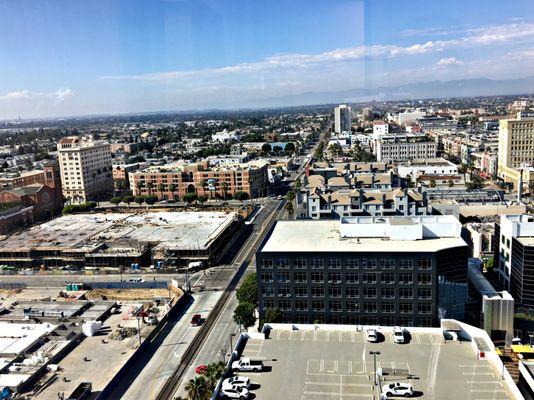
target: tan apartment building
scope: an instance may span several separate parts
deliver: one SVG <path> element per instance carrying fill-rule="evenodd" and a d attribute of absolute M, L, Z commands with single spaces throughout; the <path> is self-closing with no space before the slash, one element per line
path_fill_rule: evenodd
<path fill-rule="evenodd" d="M 108 143 L 101 141 L 95 141 L 90 137 L 71 136 L 62 138 L 57 145 L 61 176 L 63 195 L 68 202 L 75 203 L 81 203 L 91 200 L 97 200 L 105 198 L 113 193 L 113 184 L 110 147 Z"/>
<path fill-rule="evenodd" d="M 231 196 L 238 191 L 246 192 L 252 197 L 259 197 L 267 195 L 268 181 L 268 164 L 264 162 L 254 162 L 231 164 L 225 164 L 211 167 L 204 161 L 200 163 L 184 164 L 175 164 L 160 166 L 155 166 L 145 169 L 129 173 L 130 186 L 133 190 L 134 195 L 156 195 L 159 200 L 180 199 L 187 193 L 195 193 L 199 195 L 205 195 L 209 198 L 222 198 Z"/>
<path fill-rule="evenodd" d="M 510 119 L 500 120 L 499 129 L 498 175 L 506 182 L 511 182 L 516 189 L 522 172 L 523 187 L 532 188 L 534 176 L 534 114 L 518 113 L 516 119 Z"/>
<path fill-rule="evenodd" d="M 0 175 L 0 187 L 5 188 L 3 187 L 10 188 L 19 187 L 37 183 L 44 184 L 45 182 L 45 170 L 34 170 L 18 173 L 4 173 Z"/>

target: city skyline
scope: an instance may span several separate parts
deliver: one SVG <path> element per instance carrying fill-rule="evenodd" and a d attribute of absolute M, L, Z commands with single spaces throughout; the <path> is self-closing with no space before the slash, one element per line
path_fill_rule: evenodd
<path fill-rule="evenodd" d="M 44 1 L 37 5 L 25 1 L 15 3 L 2 1 L 0 9 L 5 21 L 0 28 L 0 76 L 0 119 L 31 118 L 95 114 L 129 113 L 217 108 L 273 107 L 287 105 L 291 95 L 298 104 L 310 92 L 332 92 L 354 89 L 373 90 L 423 82 L 486 78 L 499 80 L 528 77 L 534 70 L 534 20 L 522 17 L 534 11 L 534 4 L 518 0 L 512 10 L 505 4 L 483 4 L 475 0 L 456 8 L 457 1 L 429 5 L 423 2 L 359 1 L 316 2 L 311 8 L 306 2 L 248 4 L 240 1 L 204 2 L 166 1 L 129 3 L 118 1 L 92 3 Z M 532 87 L 524 87 L 525 93 L 532 92 Z M 365 100 L 363 95 L 349 100 Z M 385 19 L 384 15 L 399 17 Z"/>

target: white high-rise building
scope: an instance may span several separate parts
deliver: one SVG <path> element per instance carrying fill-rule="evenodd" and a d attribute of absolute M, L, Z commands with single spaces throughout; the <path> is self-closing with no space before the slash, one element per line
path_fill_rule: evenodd
<path fill-rule="evenodd" d="M 335 107 L 335 132 L 340 133 L 348 131 L 351 131 L 351 124 L 352 118 L 351 113 L 351 109 L 347 104 L 343 104 Z"/>
<path fill-rule="evenodd" d="M 60 167 L 63 196 L 71 203 L 81 203 L 91 200 L 97 200 L 111 194 L 113 190 L 110 144 L 102 141 L 95 141 L 90 137 L 71 136 L 62 138 L 58 143 L 57 148 Z"/>

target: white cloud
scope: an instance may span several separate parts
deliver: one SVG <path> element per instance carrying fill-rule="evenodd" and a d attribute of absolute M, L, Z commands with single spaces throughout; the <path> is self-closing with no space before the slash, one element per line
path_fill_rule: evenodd
<path fill-rule="evenodd" d="M 182 71 L 159 72 L 137 75 L 115 76 L 103 76 L 102 79 L 142 81 L 151 82 L 165 82 L 190 80 L 194 78 L 201 79 L 217 79 L 250 73 L 263 73 L 282 69 L 289 70 L 321 67 L 360 60 L 378 58 L 392 58 L 404 56 L 412 56 L 436 52 L 444 52 L 451 49 L 470 48 L 534 39 L 534 23 L 520 22 L 494 26 L 487 26 L 466 30 L 463 37 L 449 40 L 428 41 L 407 46 L 385 45 L 360 46 L 336 49 L 318 54 L 286 54 L 274 55 L 255 62 L 243 63 L 224 67 Z M 462 63 L 451 57 L 443 57 L 439 65 L 459 65 Z"/>
<path fill-rule="evenodd" d="M 48 100 L 46 99 L 53 100 L 57 103 L 61 103 L 67 98 L 73 95 L 74 91 L 69 88 L 60 88 L 53 92 L 38 92 L 27 90 L 20 90 L 7 93 L 4 95 L 0 96 L 0 100 Z"/>
<path fill-rule="evenodd" d="M 444 58 L 440 59 L 437 63 L 438 66 L 449 66 L 462 65 L 465 63 L 462 61 L 458 60 L 454 57 L 447 57 L 449 58 Z"/>

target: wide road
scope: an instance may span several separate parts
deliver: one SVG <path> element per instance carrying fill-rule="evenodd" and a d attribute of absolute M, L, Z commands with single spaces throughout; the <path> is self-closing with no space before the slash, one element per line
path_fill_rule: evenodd
<path fill-rule="evenodd" d="M 231 335 L 237 333 L 237 327 L 233 319 L 233 312 L 238 303 L 234 292 L 233 291 L 219 314 L 209 334 L 205 339 L 193 361 L 191 362 L 183 376 L 173 397 L 180 396 L 187 397 L 184 388 L 185 384 L 195 375 L 195 367 L 202 364 L 207 364 L 222 360 L 222 350 L 227 361 L 230 351 L 230 341 Z M 245 244 L 236 258 L 236 263 L 242 267 L 241 271 L 242 275 L 241 279 L 248 274 L 255 271 L 255 252 L 258 247 L 272 225 L 280 216 L 283 206 L 278 202 L 271 202 L 271 206 L 266 211 L 262 220 L 255 221 L 254 231 L 249 239 Z M 234 344 L 236 337 L 232 337 Z"/>

